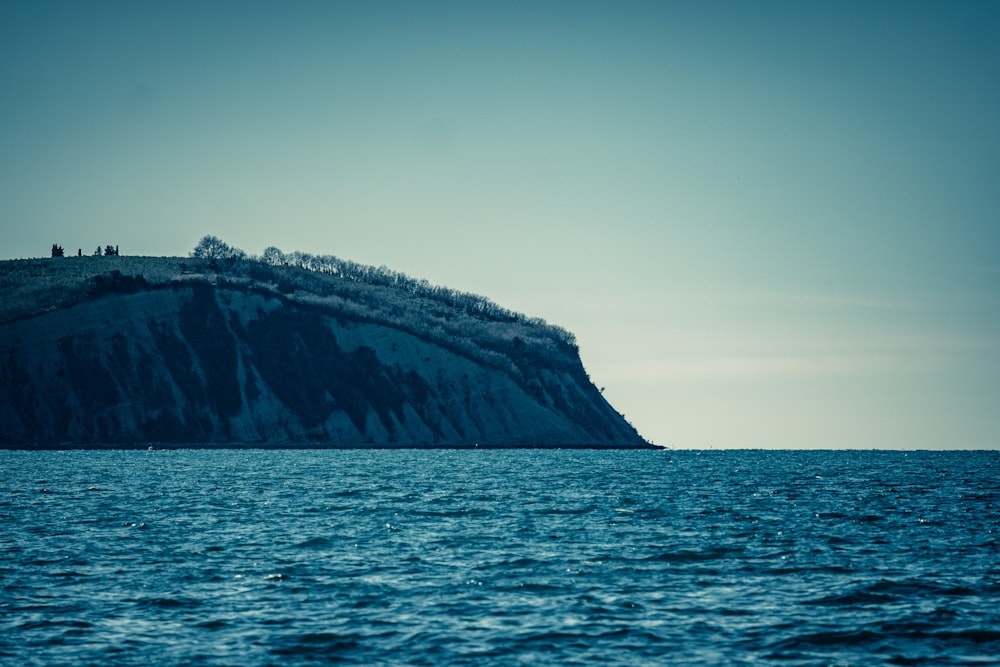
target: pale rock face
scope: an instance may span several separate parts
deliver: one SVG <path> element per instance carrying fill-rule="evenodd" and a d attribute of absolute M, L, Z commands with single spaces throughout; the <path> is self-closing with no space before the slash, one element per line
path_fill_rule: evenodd
<path fill-rule="evenodd" d="M 494 363 L 464 352 L 461 345 L 449 346 L 394 326 L 258 290 L 202 283 L 178 284 L 126 294 L 113 294 L 0 325 L 0 446 L 75 446 L 155 443 L 272 446 L 311 443 L 321 446 L 561 446 L 640 447 L 649 446 L 591 384 L 575 352 L 550 350 Z"/>

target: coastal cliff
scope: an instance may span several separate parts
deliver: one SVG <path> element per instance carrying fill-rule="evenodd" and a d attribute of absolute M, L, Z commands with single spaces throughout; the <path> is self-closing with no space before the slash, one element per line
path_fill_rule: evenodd
<path fill-rule="evenodd" d="M 584 371 L 573 336 L 564 330 L 505 310 L 480 297 L 429 286 L 388 271 L 344 263 L 309 269 L 309 262 L 236 258 L 73 257 L 0 262 L 0 289 L 6 298 L 0 313 L 0 447 L 73 447 L 158 445 L 191 446 L 462 447 L 651 447 L 605 400 Z"/>

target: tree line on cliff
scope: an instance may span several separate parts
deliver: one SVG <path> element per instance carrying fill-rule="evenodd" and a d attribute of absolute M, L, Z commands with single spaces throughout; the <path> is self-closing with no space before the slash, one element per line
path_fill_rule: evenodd
<path fill-rule="evenodd" d="M 330 255 L 314 255 L 302 252 L 286 253 L 272 246 L 256 257 L 213 236 L 205 236 L 185 258 L 125 256 L 113 257 L 113 264 L 43 260 L 12 260 L 0 263 L 0 286 L 7 296 L 0 304 L 0 322 L 18 319 L 106 295 L 176 287 L 188 283 L 206 282 L 275 295 L 299 304 L 322 307 L 338 317 L 389 325 L 490 365 L 520 374 L 540 364 L 569 363 L 580 353 L 573 333 L 537 317 L 530 317 L 503 307 L 482 296 L 435 285 L 387 268 L 364 265 Z"/>
<path fill-rule="evenodd" d="M 265 277 L 259 269 L 263 267 L 275 269 L 292 268 L 372 286 L 397 290 L 439 303 L 448 308 L 456 309 L 476 318 L 501 323 L 514 323 L 542 331 L 562 346 L 575 350 L 577 346 L 575 336 L 567 330 L 549 323 L 538 317 L 530 317 L 503 307 L 483 296 L 432 284 L 424 279 L 415 279 L 385 266 L 376 267 L 358 263 L 331 255 L 315 255 L 298 251 L 286 253 L 273 246 L 266 248 L 260 256 L 253 256 L 211 235 L 205 235 L 190 253 L 192 258 L 206 261 L 213 270 L 237 271 L 242 267 L 257 279 Z M 273 275 L 282 291 L 300 288 L 306 291 L 321 291 L 315 284 L 291 284 L 283 281 L 284 276 Z"/>
<path fill-rule="evenodd" d="M 91 255 L 96 256 L 119 256 L 119 251 L 118 246 L 109 244 L 102 249 L 99 244 Z M 65 257 L 65 252 L 63 246 L 53 242 L 51 249 L 51 257 Z M 82 256 L 82 249 L 78 249 L 77 256 Z"/>

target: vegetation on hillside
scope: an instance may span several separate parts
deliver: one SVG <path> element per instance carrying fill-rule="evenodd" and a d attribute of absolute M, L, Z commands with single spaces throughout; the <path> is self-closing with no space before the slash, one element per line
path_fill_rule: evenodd
<path fill-rule="evenodd" d="M 214 271 L 226 280 L 274 291 L 296 302 L 325 307 L 342 316 L 390 325 L 494 366 L 501 367 L 516 374 L 539 363 L 550 366 L 554 359 L 553 352 L 569 352 L 574 359 L 578 351 L 573 334 L 540 318 L 527 316 L 504 308 L 484 297 L 430 284 L 385 267 L 373 267 L 326 255 L 319 256 L 301 252 L 285 253 L 273 246 L 266 249 L 261 256 L 251 256 L 213 236 L 202 238 L 191 254 L 192 259 L 202 263 L 202 270 Z"/>
<path fill-rule="evenodd" d="M 188 258 L 89 256 L 0 262 L 0 292 L 6 296 L 0 307 L 0 321 L 10 321 L 88 300 L 109 293 L 128 293 L 141 290 L 171 288 L 188 283 L 206 283 L 262 292 L 297 304 L 320 307 L 340 317 L 392 326 L 519 375 L 544 357 L 548 367 L 556 358 L 576 358 L 577 348 L 573 335 L 564 329 L 501 307 L 485 297 L 430 284 L 384 267 L 367 266 L 328 255 L 318 256 L 300 252 L 285 253 L 271 246 L 260 256 L 251 256 L 213 236 L 202 237 Z"/>

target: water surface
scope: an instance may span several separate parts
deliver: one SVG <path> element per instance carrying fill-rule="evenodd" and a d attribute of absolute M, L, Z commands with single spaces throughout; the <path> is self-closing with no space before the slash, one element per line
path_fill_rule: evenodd
<path fill-rule="evenodd" d="M 0 452 L 0 665 L 290 665 L 323 663 L 409 665 L 609 664 L 954 665 L 995 663 L 1000 652 L 999 452 L 538 451 L 528 450 L 336 451 L 168 451 Z"/>

